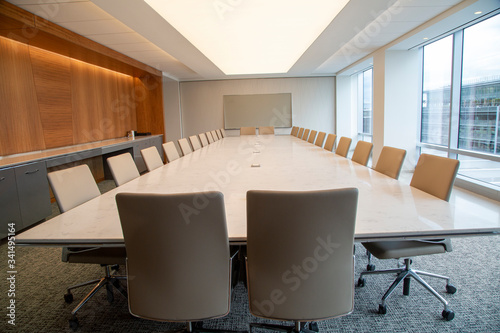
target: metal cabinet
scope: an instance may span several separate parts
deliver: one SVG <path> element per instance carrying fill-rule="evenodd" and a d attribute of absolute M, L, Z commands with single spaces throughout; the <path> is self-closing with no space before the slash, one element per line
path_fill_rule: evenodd
<path fill-rule="evenodd" d="M 14 222 L 16 231 L 21 230 L 23 226 L 22 223 L 18 200 L 18 195 L 15 172 L 13 168 L 0 170 L 0 239 L 7 237 L 7 224 Z"/>

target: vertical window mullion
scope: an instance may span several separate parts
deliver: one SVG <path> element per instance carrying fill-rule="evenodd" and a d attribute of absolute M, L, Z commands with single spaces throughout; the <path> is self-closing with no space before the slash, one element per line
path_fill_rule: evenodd
<path fill-rule="evenodd" d="M 453 46 L 452 74 L 451 91 L 451 95 L 450 102 L 451 100 L 450 115 L 449 138 L 449 149 L 458 149 L 460 121 L 461 90 L 462 72 L 463 41 L 463 29 L 454 33 Z M 449 152 L 448 150 L 448 156 L 455 159 L 457 158 L 457 154 Z"/>

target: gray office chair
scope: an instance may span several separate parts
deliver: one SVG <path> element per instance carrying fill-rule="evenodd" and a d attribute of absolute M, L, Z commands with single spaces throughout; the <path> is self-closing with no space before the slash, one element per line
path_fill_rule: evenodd
<path fill-rule="evenodd" d="M 328 134 L 324 147 L 324 149 L 331 152 L 332 151 L 333 151 L 334 146 L 336 139 L 336 135 L 334 134 Z"/>
<path fill-rule="evenodd" d="M 311 129 L 306 129 L 305 128 L 304 133 L 302 137 L 302 140 L 307 141 L 309 136 L 310 130 Z"/>
<path fill-rule="evenodd" d="M 359 164 L 366 166 L 370 157 L 373 148 L 373 144 L 369 142 L 363 141 L 358 141 L 354 150 L 351 160 Z"/>
<path fill-rule="evenodd" d="M 351 138 L 343 137 L 342 136 L 339 140 L 339 142 L 336 150 L 335 153 L 336 154 L 340 156 L 347 157 L 352 140 Z"/>
<path fill-rule="evenodd" d="M 297 137 L 299 128 L 297 126 L 293 126 L 291 132 L 290 136 L 291 135 Z"/>
<path fill-rule="evenodd" d="M 162 159 L 156 147 L 155 146 L 151 146 L 151 147 L 144 149 L 140 151 L 141 155 L 142 156 L 148 171 L 151 171 L 160 167 L 164 165 Z"/>
<path fill-rule="evenodd" d="M 121 186 L 121 185 L 139 177 L 140 175 L 136 165 L 130 153 L 126 153 L 119 155 L 107 158 L 107 162 L 116 185 L 117 186 Z"/>
<path fill-rule="evenodd" d="M 180 156 L 175 146 L 174 142 L 170 141 L 169 142 L 162 144 L 162 146 L 166 156 L 168 162 L 170 163 L 180 158 Z"/>
<path fill-rule="evenodd" d="M 326 133 L 324 132 L 319 132 L 316 140 L 314 144 L 319 147 L 322 147 L 325 139 Z"/>
<path fill-rule="evenodd" d="M 258 128 L 259 132 L 259 135 L 273 135 L 275 134 L 275 130 L 273 126 L 268 126 L 266 127 L 260 127 Z"/>
<path fill-rule="evenodd" d="M 204 329 L 193 329 L 192 322 L 225 316 L 229 313 L 231 294 L 231 261 L 225 214 L 223 195 L 219 192 L 168 194 L 118 193 L 116 197 L 117 205 L 127 251 L 128 301 L 130 313 L 137 317 L 156 321 L 187 322 L 186 332 L 200 331 L 211 332 Z M 203 208 L 192 206 L 201 197 L 205 204 Z"/>
<path fill-rule="evenodd" d="M 368 270 L 361 273 L 358 282 L 358 287 L 363 287 L 366 282 L 362 276 L 376 274 L 397 274 L 397 277 L 382 298 L 378 312 L 383 315 L 387 312 L 386 300 L 403 280 L 403 295 L 409 295 L 410 289 L 410 278 L 413 278 L 443 303 L 444 307 L 442 314 L 443 318 L 449 321 L 454 318 L 454 313 L 449 307 L 449 303 L 419 276 L 421 275 L 434 277 L 446 280 L 446 292 L 452 294 L 456 292 L 456 288 L 450 283 L 450 278 L 448 277 L 426 272 L 415 270 L 411 267 L 411 257 L 443 253 L 452 251 L 450 239 L 441 240 L 387 241 L 361 243 L 371 254 L 379 259 L 404 259 L 404 266 L 400 268 L 376 271 L 374 266 L 369 263 Z M 411 181 L 410 186 L 414 187 L 437 197 L 448 202 L 459 165 L 459 161 L 452 159 L 426 154 L 421 154 Z"/>
<path fill-rule="evenodd" d="M 291 332 L 309 332 L 316 329 L 317 324 L 312 322 L 349 314 L 353 309 L 354 299 L 354 262 L 353 249 L 358 189 L 340 189 L 303 192 L 251 191 L 247 192 L 247 281 L 250 312 L 255 316 L 269 319 L 294 322 L 293 326 L 254 323 L 250 324 L 250 333 L 254 327 Z"/>
<path fill-rule="evenodd" d="M 191 153 L 192 153 L 192 149 L 190 145 L 189 144 L 188 140 L 186 138 L 182 138 L 178 140 L 178 143 L 181 149 L 183 156 L 185 156 Z"/>
<path fill-rule="evenodd" d="M 312 130 L 310 133 L 309 137 L 307 141 L 308 142 L 313 144 L 317 134 L 317 131 L 316 130 Z"/>
<path fill-rule="evenodd" d="M 302 139 L 304 132 L 304 128 L 299 128 L 298 135 L 296 136 L 300 139 Z"/>
<path fill-rule="evenodd" d="M 373 170 L 384 174 L 398 180 L 402 167 L 406 154 L 406 150 L 396 148 L 387 146 L 384 146 L 379 157 L 376 165 Z"/>
<path fill-rule="evenodd" d="M 201 147 L 202 147 L 198 138 L 196 135 L 192 135 L 194 136 L 190 136 L 189 138 L 191 145 L 192 146 L 194 151 L 201 149 Z"/>
<path fill-rule="evenodd" d="M 71 291 L 77 288 L 95 284 L 94 288 L 87 294 L 71 312 L 72 317 L 69 321 L 70 328 L 75 329 L 79 326 L 76 315 L 77 311 L 93 297 L 102 287 L 106 287 L 108 301 L 112 302 L 114 298 L 113 293 L 113 287 L 126 297 L 126 292 L 121 286 L 118 280 L 127 278 L 123 276 L 116 275 L 116 265 L 124 265 L 126 256 L 125 248 L 100 248 L 102 247 L 88 248 L 64 247 L 62 251 L 62 262 L 74 263 L 98 264 L 104 267 L 105 273 L 103 277 L 68 287 L 67 292 L 64 296 L 65 301 L 70 304 L 73 300 L 73 295 Z M 65 212 L 88 201 L 100 196 L 100 192 L 97 186 L 88 166 L 84 164 L 74 167 L 52 172 L 47 175 L 48 179 L 61 213 Z"/>
<path fill-rule="evenodd" d="M 256 127 L 241 127 L 240 130 L 240 135 L 256 135 Z"/>
<path fill-rule="evenodd" d="M 207 137 L 205 133 L 201 133 L 198 135 L 201 143 L 202 147 L 208 146 L 209 144 Z"/>

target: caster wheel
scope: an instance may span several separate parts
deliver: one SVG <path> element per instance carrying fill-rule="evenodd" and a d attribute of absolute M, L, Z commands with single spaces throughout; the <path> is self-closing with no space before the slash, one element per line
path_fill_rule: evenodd
<path fill-rule="evenodd" d="M 319 332 L 319 328 L 317 322 L 313 322 L 309 323 L 309 328 L 310 330 L 315 332 Z"/>
<path fill-rule="evenodd" d="M 443 318 L 447 321 L 451 321 L 454 317 L 454 312 L 451 310 L 443 310 L 442 314 Z"/>
<path fill-rule="evenodd" d="M 375 265 L 373 264 L 369 264 L 366 266 L 366 270 L 369 271 L 374 271 L 375 269 Z"/>
<path fill-rule="evenodd" d="M 111 266 L 111 269 L 115 271 L 119 271 L 119 265 L 115 265 Z"/>
<path fill-rule="evenodd" d="M 386 314 L 387 310 L 387 309 L 386 305 L 379 304 L 378 313 L 381 314 Z"/>
<path fill-rule="evenodd" d="M 77 331 L 78 327 L 79 327 L 79 323 L 77 318 L 75 317 L 73 317 L 73 318 L 69 320 L 69 326 L 73 331 Z"/>
<path fill-rule="evenodd" d="M 358 281 L 357 286 L 360 287 L 364 287 L 365 285 L 365 279 L 363 278 L 359 278 Z"/>
<path fill-rule="evenodd" d="M 451 284 L 447 284 L 446 287 L 446 292 L 450 294 L 452 294 L 456 293 L 457 289 L 456 287 Z"/>
<path fill-rule="evenodd" d="M 64 295 L 64 299 L 67 304 L 68 302 L 68 304 L 73 302 L 73 295 L 70 293 L 68 293 Z"/>

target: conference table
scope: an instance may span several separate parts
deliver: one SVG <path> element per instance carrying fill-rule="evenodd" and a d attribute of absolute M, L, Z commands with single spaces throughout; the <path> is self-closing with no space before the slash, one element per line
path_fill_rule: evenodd
<path fill-rule="evenodd" d="M 305 191 L 354 187 L 359 189 L 359 194 L 355 234 L 355 241 L 415 239 L 425 239 L 479 235 L 494 235 L 500 233 L 500 204 L 483 205 L 465 200 L 444 201 L 357 163 L 292 136 L 251 135 L 224 138 L 139 177 L 100 196 L 17 235 L 16 240 L 17 245 L 42 246 L 125 246 L 115 200 L 116 194 L 121 192 L 160 193 L 180 193 L 210 191 L 220 191 L 224 195 L 229 241 L 234 244 L 244 244 L 246 240 L 246 191 L 251 190 Z M 202 208 L 203 202 L 193 202 L 193 209 Z"/>

